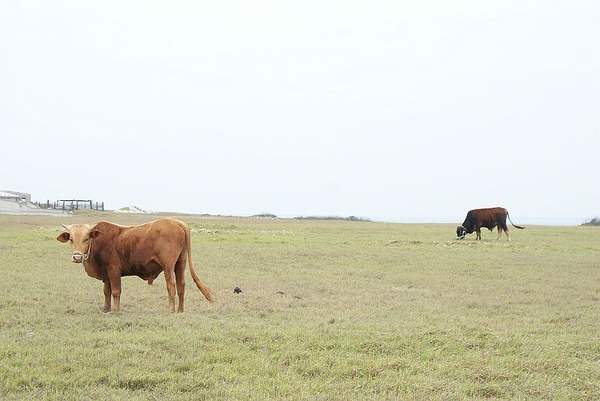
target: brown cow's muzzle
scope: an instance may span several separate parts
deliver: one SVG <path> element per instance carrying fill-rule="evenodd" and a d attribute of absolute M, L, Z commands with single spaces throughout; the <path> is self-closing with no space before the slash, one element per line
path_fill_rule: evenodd
<path fill-rule="evenodd" d="M 72 254 L 72 258 L 71 258 L 73 263 L 82 263 L 85 261 L 87 261 L 91 253 L 92 248 L 92 244 L 91 241 L 87 252 L 88 253 L 83 253 L 79 251 L 73 251 Z"/>
<path fill-rule="evenodd" d="M 76 251 L 75 250 L 72 254 L 72 262 L 75 263 L 82 263 L 87 259 L 89 255 L 88 254 L 84 254 L 80 252 Z"/>

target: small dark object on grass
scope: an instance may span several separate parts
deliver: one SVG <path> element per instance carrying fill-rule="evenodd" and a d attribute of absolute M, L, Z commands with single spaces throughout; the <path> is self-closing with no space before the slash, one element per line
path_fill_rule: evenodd
<path fill-rule="evenodd" d="M 242 291 L 239 287 L 235 287 L 233 291 L 236 294 L 242 293 Z"/>

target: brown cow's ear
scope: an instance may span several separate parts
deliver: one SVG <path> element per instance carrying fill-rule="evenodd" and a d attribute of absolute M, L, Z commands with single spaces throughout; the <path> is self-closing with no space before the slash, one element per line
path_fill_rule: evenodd
<path fill-rule="evenodd" d="M 90 230 L 89 236 L 92 240 L 93 239 L 97 238 L 103 234 L 103 232 L 95 228 L 94 228 Z"/>
<path fill-rule="evenodd" d="M 67 232 L 62 232 L 57 238 L 57 240 L 63 243 L 66 243 L 70 238 L 70 234 Z"/>

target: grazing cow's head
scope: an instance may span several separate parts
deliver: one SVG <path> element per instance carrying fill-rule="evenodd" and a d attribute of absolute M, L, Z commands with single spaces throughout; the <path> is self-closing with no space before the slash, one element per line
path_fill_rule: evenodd
<path fill-rule="evenodd" d="M 94 227 L 86 224 L 74 224 L 72 225 L 62 225 L 67 231 L 60 234 L 57 238 L 58 241 L 65 243 L 69 241 L 71 246 L 72 254 L 71 260 L 75 263 L 82 263 L 88 259 L 91 253 L 93 240 L 103 233 Z"/>
<path fill-rule="evenodd" d="M 467 232 L 466 228 L 462 226 L 458 226 L 456 231 L 457 237 L 457 239 L 464 239 L 467 233 Z"/>

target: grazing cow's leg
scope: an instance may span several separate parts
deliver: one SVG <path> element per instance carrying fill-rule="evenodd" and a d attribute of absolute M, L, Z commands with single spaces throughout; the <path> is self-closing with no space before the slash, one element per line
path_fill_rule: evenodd
<path fill-rule="evenodd" d="M 175 274 L 178 298 L 179 298 L 178 312 L 183 312 L 184 310 L 185 280 L 185 271 L 186 261 L 177 260 L 178 261 L 175 267 Z"/>
<path fill-rule="evenodd" d="M 481 240 L 481 231 L 480 227 L 476 227 L 476 240 Z"/>
<path fill-rule="evenodd" d="M 506 223 L 502 224 L 499 224 L 499 228 L 498 239 L 499 240 L 501 236 L 502 230 L 506 233 L 507 239 L 507 241 L 510 241 L 509 234 L 509 230 L 506 224 Z"/>
<path fill-rule="evenodd" d="M 175 313 L 175 302 L 176 286 L 174 270 L 172 267 L 164 269 L 164 274 L 168 293 L 169 303 L 169 309 L 171 313 Z"/>
<path fill-rule="evenodd" d="M 109 280 L 107 279 L 104 283 L 104 291 L 105 299 L 104 306 L 102 310 L 105 314 L 106 313 L 110 312 L 111 308 L 111 285 Z"/>

